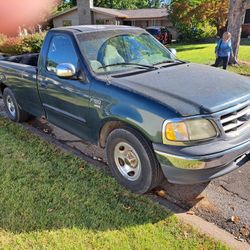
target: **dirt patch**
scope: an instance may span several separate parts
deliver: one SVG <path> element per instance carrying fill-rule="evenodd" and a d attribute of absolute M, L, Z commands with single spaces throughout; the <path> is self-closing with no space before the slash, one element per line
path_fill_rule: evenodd
<path fill-rule="evenodd" d="M 250 62 L 248 61 L 239 61 L 239 64 L 250 66 Z"/>

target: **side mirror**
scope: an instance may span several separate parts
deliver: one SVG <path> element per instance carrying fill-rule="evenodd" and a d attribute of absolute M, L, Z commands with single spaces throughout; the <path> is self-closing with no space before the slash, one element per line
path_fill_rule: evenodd
<path fill-rule="evenodd" d="M 175 57 L 177 54 L 177 53 L 176 49 L 172 48 L 169 49 L 169 50 Z"/>
<path fill-rule="evenodd" d="M 65 78 L 69 78 L 75 76 L 76 72 L 76 69 L 74 65 L 69 63 L 61 63 L 63 64 L 59 64 L 56 68 L 56 74 L 58 77 Z"/>

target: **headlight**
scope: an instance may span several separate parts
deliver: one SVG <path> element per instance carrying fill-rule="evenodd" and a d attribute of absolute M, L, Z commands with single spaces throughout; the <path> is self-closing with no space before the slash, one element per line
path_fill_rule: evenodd
<path fill-rule="evenodd" d="M 204 140 L 216 137 L 217 136 L 217 132 L 212 122 L 206 119 L 189 119 L 191 120 L 186 120 L 178 122 L 166 122 L 164 125 L 164 141 L 168 140 L 169 141 L 184 142 L 195 141 Z"/>

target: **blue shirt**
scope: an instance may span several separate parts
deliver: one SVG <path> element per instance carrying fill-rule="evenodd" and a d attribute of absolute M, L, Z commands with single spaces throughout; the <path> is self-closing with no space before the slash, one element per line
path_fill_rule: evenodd
<path fill-rule="evenodd" d="M 223 41 L 225 40 L 220 39 L 217 43 L 216 49 L 216 53 L 217 53 L 219 57 L 229 57 L 232 52 L 232 47 L 231 40 L 230 40 L 227 42 Z"/>

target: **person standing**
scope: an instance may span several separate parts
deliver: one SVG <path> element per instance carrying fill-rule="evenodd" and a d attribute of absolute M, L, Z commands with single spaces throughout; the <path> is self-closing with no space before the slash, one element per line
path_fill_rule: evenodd
<path fill-rule="evenodd" d="M 219 67 L 222 62 L 223 64 L 223 69 L 226 70 L 231 56 L 233 57 L 233 53 L 231 39 L 231 33 L 229 32 L 225 32 L 223 35 L 222 39 L 219 40 L 215 49 L 216 56 L 216 60 L 214 66 L 215 67 Z"/>

